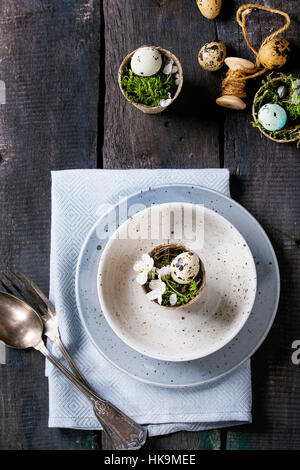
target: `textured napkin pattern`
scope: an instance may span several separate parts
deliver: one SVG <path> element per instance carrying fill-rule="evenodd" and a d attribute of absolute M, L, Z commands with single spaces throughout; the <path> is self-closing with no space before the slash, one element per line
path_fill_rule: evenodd
<path fill-rule="evenodd" d="M 182 389 L 167 389 L 138 382 L 113 366 L 98 352 L 89 339 L 80 320 L 76 305 L 74 287 L 75 269 L 80 250 L 88 232 L 101 215 L 101 206 L 108 204 L 115 204 L 124 197 L 143 189 L 164 184 L 187 184 L 204 186 L 229 195 L 229 171 L 224 169 L 184 170 L 72 170 L 52 172 L 52 216 L 50 274 L 50 297 L 56 307 L 63 342 L 91 384 L 100 395 L 109 400 L 134 419 L 140 423 L 148 425 L 149 435 L 158 435 L 183 430 L 207 430 L 251 421 L 251 389 L 250 360 L 221 380 L 205 386 Z M 47 363 L 46 372 L 49 378 L 49 427 L 63 427 L 85 429 L 101 429 L 89 403 L 57 370 Z M 60 359 L 61 357 L 57 349 L 49 341 L 49 346 Z"/>

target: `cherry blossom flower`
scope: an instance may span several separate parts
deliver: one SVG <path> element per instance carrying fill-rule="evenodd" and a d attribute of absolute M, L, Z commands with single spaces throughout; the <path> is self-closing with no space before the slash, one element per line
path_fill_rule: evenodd
<path fill-rule="evenodd" d="M 148 274 L 153 268 L 154 264 L 154 260 L 148 255 L 150 254 L 143 254 L 140 260 L 136 262 L 133 268 L 138 274 L 136 278 L 136 281 L 141 285 L 145 284 L 147 282 L 148 278 Z"/>
<path fill-rule="evenodd" d="M 164 107 L 168 106 L 171 102 L 172 100 L 170 92 L 168 92 L 168 98 L 166 99 L 161 99 L 160 102 L 160 106 Z"/>
<path fill-rule="evenodd" d="M 170 274 L 171 270 L 171 266 L 169 265 L 167 266 L 163 266 L 162 268 L 158 269 L 157 270 L 157 271 L 159 278 L 162 278 L 167 275 Z"/>
<path fill-rule="evenodd" d="M 172 73 L 173 63 L 174 63 L 173 59 L 169 59 L 171 60 L 164 66 L 163 71 L 164 74 L 168 75 Z"/>
<path fill-rule="evenodd" d="M 164 293 L 166 289 L 166 285 L 161 279 L 157 279 L 155 280 L 151 280 L 149 284 L 149 288 L 152 290 L 145 295 L 151 300 L 157 300 L 160 305 L 162 302 L 162 296 Z"/>

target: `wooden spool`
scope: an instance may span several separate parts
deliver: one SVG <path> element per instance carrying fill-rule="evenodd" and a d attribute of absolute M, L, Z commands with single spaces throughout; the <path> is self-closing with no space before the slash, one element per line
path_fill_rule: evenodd
<path fill-rule="evenodd" d="M 225 60 L 226 65 L 228 66 L 229 70 L 234 71 L 239 70 L 247 72 L 255 71 L 256 67 L 251 61 L 242 58 L 234 57 L 227 57 Z M 222 96 L 216 99 L 216 103 L 221 106 L 227 108 L 238 110 L 242 110 L 246 108 L 246 104 L 244 102 L 240 97 L 234 95 L 224 94 Z"/>

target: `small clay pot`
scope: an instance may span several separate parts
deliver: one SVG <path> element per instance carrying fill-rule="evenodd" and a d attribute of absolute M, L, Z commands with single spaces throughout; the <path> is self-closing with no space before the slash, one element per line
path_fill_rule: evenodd
<path fill-rule="evenodd" d="M 252 110 L 252 115 L 255 122 L 256 124 L 258 121 L 258 117 L 254 104 L 257 98 L 264 92 L 265 86 L 266 85 L 262 85 L 259 89 L 256 94 L 253 101 Z M 265 136 L 271 140 L 278 143 L 288 143 L 296 141 L 299 141 L 299 137 L 294 138 L 289 140 L 283 140 L 275 139 L 272 137 L 260 127 L 258 126 L 259 131 Z M 285 80 L 281 78 L 274 78 L 272 81 L 273 84 L 285 82 Z"/>
<path fill-rule="evenodd" d="M 160 47 L 150 46 L 156 49 L 165 57 L 170 60 L 171 58 L 178 69 L 179 77 L 179 83 L 175 94 L 172 98 L 170 103 L 166 106 L 162 107 L 163 106 L 147 107 L 142 105 L 134 102 L 130 102 L 127 98 L 122 87 L 121 82 L 122 76 L 127 72 L 130 67 L 130 61 L 132 56 L 138 48 L 127 55 L 122 62 L 119 69 L 118 76 L 118 81 L 120 89 L 124 97 L 134 106 L 146 114 L 156 114 L 160 113 L 169 107 L 174 101 L 178 96 L 181 90 L 183 82 L 183 74 L 181 65 L 179 61 L 176 56 L 171 53 L 171 52 Z M 146 47 L 144 45 L 139 47 Z"/>
<path fill-rule="evenodd" d="M 200 258 L 200 270 L 202 274 L 202 280 L 196 296 L 189 302 L 184 305 L 172 306 L 167 306 L 161 305 L 161 307 L 167 309 L 172 310 L 185 308 L 196 302 L 200 297 L 202 293 L 206 283 L 206 274 L 205 270 L 204 265 Z M 173 244 L 161 244 L 154 248 L 149 252 L 149 256 L 153 257 L 158 251 L 164 248 L 169 248 L 179 250 L 182 252 L 194 251 L 179 243 L 175 243 Z M 147 290 L 144 284 L 142 288 L 145 294 L 147 294 Z M 160 305 L 156 301 L 149 299 L 149 300 L 157 305 Z"/>

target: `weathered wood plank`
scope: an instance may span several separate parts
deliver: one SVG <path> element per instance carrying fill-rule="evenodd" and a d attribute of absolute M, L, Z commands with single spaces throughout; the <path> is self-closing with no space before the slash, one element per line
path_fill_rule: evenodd
<path fill-rule="evenodd" d="M 217 38 L 225 41 L 229 47 L 229 53 L 252 59 L 244 44 L 238 27 L 234 22 L 235 8 L 244 2 L 223 2 L 222 13 L 216 21 L 208 21 L 201 16 L 194 2 L 140 0 L 137 10 L 135 1 L 104 0 L 106 52 L 105 69 L 106 103 L 104 113 L 101 105 L 98 116 L 105 118 L 105 128 L 99 122 L 100 146 L 103 138 L 103 166 L 112 168 L 207 167 L 228 166 L 234 175 L 232 188 L 233 196 L 243 203 L 261 222 L 271 237 L 279 257 L 283 283 L 281 304 L 275 325 L 267 340 L 253 359 L 254 425 L 230 429 L 226 448 L 299 448 L 299 370 L 290 361 L 291 343 L 299 334 L 297 311 L 299 276 L 299 233 L 295 223 L 300 214 L 297 193 L 299 178 L 299 167 L 294 146 L 284 146 L 260 139 L 257 131 L 249 126 L 250 113 L 225 112 L 213 105 L 222 73 L 210 74 L 201 70 L 197 62 L 197 53 L 203 43 Z M 56 2 L 37 0 L 19 3 L 6 0 L 1 3 L 0 36 L 1 53 L 0 78 L 7 84 L 7 104 L 0 106 L 0 224 L 5 230 L 0 231 L 0 269 L 15 263 L 23 266 L 47 291 L 50 215 L 50 169 L 96 167 L 97 120 L 99 47 L 99 1 Z M 48 430 L 47 425 L 47 384 L 44 375 L 44 361 L 34 352 L 21 352 L 9 350 L 8 365 L 0 367 L 0 448 L 92 448 L 97 446 L 97 437 L 94 433 L 66 430 Z M 160 45 L 173 51 L 181 60 L 185 76 L 183 92 L 172 107 L 160 116 L 145 116 L 128 104 L 119 92 L 116 79 L 119 62 L 128 52 L 143 43 Z M 196 449 L 224 447 L 224 431 L 180 434 L 148 439 L 148 449 Z M 298 0 L 289 0 L 289 7 L 293 21 L 286 36 L 299 46 L 299 31 L 296 27 Z M 253 31 L 258 45 L 263 35 L 271 33 L 271 24 L 282 24 L 279 19 L 254 22 Z M 274 0 L 272 7 L 287 8 L 286 2 Z M 254 82 L 249 87 L 249 97 L 259 84 Z M 288 71 L 300 72 L 296 64 L 290 64 Z M 110 448 L 107 440 L 103 438 L 103 448 Z M 100 148 L 98 166 L 102 160 Z"/>
<path fill-rule="evenodd" d="M 106 50 L 105 73 L 106 96 L 105 100 L 103 162 L 104 168 L 156 168 L 163 167 L 174 168 L 179 167 L 186 168 L 219 167 L 219 144 L 218 140 L 220 117 L 212 98 L 217 92 L 218 74 L 208 74 L 200 68 L 197 57 L 200 47 L 209 40 L 215 40 L 215 25 L 202 17 L 195 2 L 184 2 L 177 0 L 170 2 L 166 0 L 154 1 L 141 0 L 137 3 L 133 0 L 126 0 L 126 8 L 122 0 L 103 0 Z M 145 115 L 125 101 L 119 90 L 117 80 L 118 67 L 126 54 L 143 44 L 157 45 L 170 50 L 180 59 L 183 68 L 184 83 L 181 95 L 171 107 L 160 115 Z M 218 432 L 192 433 L 181 432 L 170 436 L 148 439 L 147 448 L 168 449 L 189 449 L 214 448 L 219 447 L 220 437 Z M 106 450 L 111 446 L 104 436 L 102 445 Z"/>
<path fill-rule="evenodd" d="M 261 223 L 271 238 L 279 260 L 282 284 L 281 299 L 280 306 L 275 323 L 267 340 L 253 358 L 252 363 L 253 389 L 253 425 L 233 428 L 227 433 L 227 449 L 298 449 L 300 444 L 300 411 L 299 402 L 300 380 L 299 368 L 291 363 L 291 343 L 300 336 L 300 323 L 298 314 L 300 273 L 299 268 L 299 228 L 297 224 L 300 214 L 300 209 L 298 192 L 300 175 L 299 152 L 295 144 L 277 144 L 261 136 L 258 130 L 251 127 L 251 114 L 249 105 L 246 112 L 227 112 L 224 127 L 224 165 L 228 167 L 234 176 L 232 182 L 232 193 Z M 254 55 L 247 48 L 239 27 L 232 28 L 231 23 L 235 19 L 233 10 L 226 19 L 217 21 L 218 37 L 229 44 L 233 54 L 252 60 Z M 280 17 L 256 11 L 248 22 L 251 41 L 258 47 L 263 38 L 282 24 Z M 272 7 L 288 10 L 293 20 L 299 9 L 299 1 L 284 2 L 273 0 Z M 299 47 L 299 23 L 292 21 L 291 28 L 283 35 L 289 38 L 294 46 Z M 299 62 L 294 51 L 294 58 L 284 70 L 299 73 Z M 261 81 L 260 79 L 248 84 L 248 96 L 250 101 Z M 236 7 L 245 2 L 238 1 Z"/>
<path fill-rule="evenodd" d="M 49 280 L 50 215 L 50 169 L 97 167 L 97 122 L 99 63 L 99 2 L 83 1 L 66 2 L 42 0 L 19 2 L 4 0 L 0 7 L 0 78 L 6 83 L 6 105 L 0 106 L 0 227 L 0 269 L 17 264 L 30 274 L 47 293 Z M 9 350 L 6 365 L 0 365 L 0 449 L 49 449 L 96 448 L 99 438 L 90 432 L 51 429 L 47 428 L 48 410 L 47 381 L 44 375 L 44 360 L 35 351 L 25 352 Z"/>
<path fill-rule="evenodd" d="M 105 68 L 106 86 L 105 115 L 105 135 L 103 151 L 103 163 L 105 168 L 138 168 L 177 167 L 190 168 L 219 166 L 218 130 L 218 119 L 215 115 L 215 106 L 210 97 L 216 93 L 217 74 L 208 75 L 199 66 L 197 57 L 200 46 L 207 40 L 215 38 L 215 28 L 214 23 L 206 21 L 201 15 L 195 2 L 185 2 L 175 0 L 171 3 L 165 0 L 150 2 L 146 0 L 139 1 L 138 10 L 135 0 L 127 0 L 126 5 L 120 0 L 104 0 L 106 60 Z M 182 91 L 177 100 L 170 108 L 159 115 L 145 115 L 127 102 L 119 91 L 117 80 L 118 69 L 121 62 L 128 53 L 143 44 L 158 45 L 171 51 L 181 60 L 184 76 L 184 83 Z"/>

